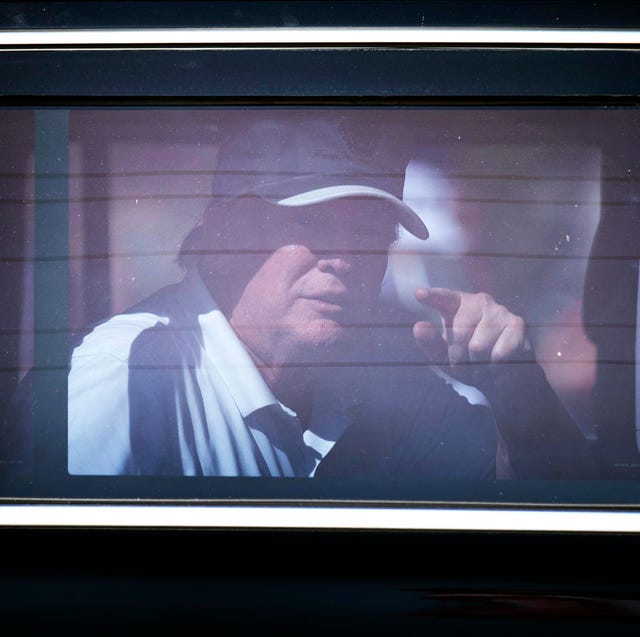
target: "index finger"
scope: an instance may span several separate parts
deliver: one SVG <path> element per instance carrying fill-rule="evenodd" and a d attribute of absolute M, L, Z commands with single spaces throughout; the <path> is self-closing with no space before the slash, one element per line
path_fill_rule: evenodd
<path fill-rule="evenodd" d="M 460 292 L 446 288 L 417 288 L 415 294 L 416 298 L 420 303 L 430 306 L 441 314 L 447 322 L 451 321 L 458 310 L 462 302 L 462 295 Z"/>

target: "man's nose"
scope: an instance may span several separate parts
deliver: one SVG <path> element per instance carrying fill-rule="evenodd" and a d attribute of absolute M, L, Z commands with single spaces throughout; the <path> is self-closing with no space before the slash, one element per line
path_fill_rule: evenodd
<path fill-rule="evenodd" d="M 334 255 L 336 256 L 325 256 L 318 259 L 317 264 L 318 269 L 323 272 L 329 272 L 337 274 L 339 276 L 343 276 L 348 275 L 351 271 L 353 266 L 351 260 L 343 256 Z"/>

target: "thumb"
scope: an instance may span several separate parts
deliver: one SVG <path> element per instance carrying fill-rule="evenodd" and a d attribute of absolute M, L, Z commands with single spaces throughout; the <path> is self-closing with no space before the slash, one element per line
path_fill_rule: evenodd
<path fill-rule="evenodd" d="M 427 321 L 418 321 L 413 326 L 413 335 L 417 345 L 423 353 L 427 361 L 432 364 L 443 365 L 448 365 L 448 355 L 447 344 L 444 339 L 440 328 Z"/>

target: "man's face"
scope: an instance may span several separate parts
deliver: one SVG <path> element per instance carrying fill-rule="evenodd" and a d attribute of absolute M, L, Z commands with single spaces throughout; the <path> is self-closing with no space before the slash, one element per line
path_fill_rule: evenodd
<path fill-rule="evenodd" d="M 366 336 L 387 263 L 388 248 L 395 239 L 396 225 L 387 204 L 378 200 L 354 198 L 295 208 L 271 205 L 255 200 L 240 205 L 231 227 L 225 234 L 225 249 L 233 254 L 227 262 L 229 272 L 224 283 L 225 289 L 238 291 L 235 295 L 227 297 L 226 310 L 232 325 L 255 358 L 268 365 L 301 364 L 342 360 L 353 346 Z"/>

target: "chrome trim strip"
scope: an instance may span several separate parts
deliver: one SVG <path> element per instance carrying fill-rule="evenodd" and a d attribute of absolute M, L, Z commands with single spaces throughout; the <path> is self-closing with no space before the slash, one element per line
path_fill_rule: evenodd
<path fill-rule="evenodd" d="M 227 506 L 171 505 L 53 505 L 0 505 L 0 526 L 65 527 L 212 528 L 373 530 L 445 530 L 555 532 L 640 533 L 640 511 L 615 511 L 517 510 L 434 508 L 396 508 L 350 507 L 331 508 L 300 506 Z"/>
<path fill-rule="evenodd" d="M 377 28 L 359 27 L 286 27 L 266 28 L 224 28 L 112 29 L 60 29 L 0 30 L 0 47 L 52 47 L 94 45 L 109 46 L 169 45 L 347 45 L 390 44 L 419 45 L 473 44 L 482 45 L 520 45 L 524 44 L 565 45 L 640 45 L 640 31 L 616 29 L 570 29 L 494 28 L 384 27 Z"/>

